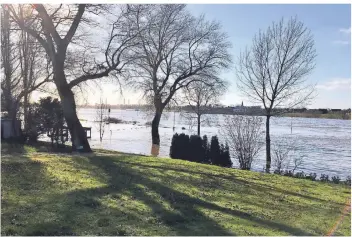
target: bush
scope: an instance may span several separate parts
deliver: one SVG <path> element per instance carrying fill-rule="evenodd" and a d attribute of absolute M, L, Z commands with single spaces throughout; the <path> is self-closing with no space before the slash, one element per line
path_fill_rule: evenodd
<path fill-rule="evenodd" d="M 175 159 L 179 159 L 186 160 L 189 158 L 189 153 L 188 155 L 189 149 L 188 151 L 189 145 L 189 136 L 183 133 L 179 135 L 177 133 L 173 135 L 172 142 L 170 149 L 170 157 Z"/>
<path fill-rule="evenodd" d="M 209 156 L 210 155 L 211 164 L 216 165 L 220 165 L 220 155 L 221 151 L 220 150 L 220 145 L 217 136 L 212 136 L 211 141 Z"/>
<path fill-rule="evenodd" d="M 170 157 L 175 159 L 179 159 L 180 157 L 179 152 L 180 150 L 178 146 L 179 144 L 179 137 L 178 133 L 175 133 L 172 138 L 172 140 L 170 148 Z"/>
<path fill-rule="evenodd" d="M 196 135 L 191 135 L 189 139 L 189 143 L 188 158 L 189 161 L 197 162 L 201 163 L 204 159 L 204 155 L 203 148 L 202 139 L 200 136 Z"/>
<path fill-rule="evenodd" d="M 305 178 L 305 174 L 302 170 L 302 172 L 298 172 L 295 174 L 294 175 L 295 178 L 301 178 L 299 179 Z"/>
<path fill-rule="evenodd" d="M 350 186 L 351 184 L 351 177 L 349 176 L 348 175 L 345 181 L 344 180 L 345 185 L 346 185 Z"/>
<path fill-rule="evenodd" d="M 31 142 L 36 142 L 39 136 L 48 132 L 54 135 L 50 138 L 52 138 L 52 142 L 56 140 L 56 144 L 62 143 L 66 142 L 61 138 L 59 130 L 64 126 L 65 122 L 62 107 L 60 101 L 49 96 L 50 97 L 41 98 L 38 103 L 33 104 L 29 107 L 28 120 L 27 119 L 28 126 L 28 130 L 24 132 Z"/>
<path fill-rule="evenodd" d="M 329 180 L 329 176 L 324 174 L 321 174 L 320 179 L 320 181 L 324 182 L 328 182 Z"/>
<path fill-rule="evenodd" d="M 210 158 L 210 149 L 207 136 L 205 135 L 204 134 L 202 141 L 203 155 L 203 159 L 202 163 L 210 164 L 211 163 Z"/>
<path fill-rule="evenodd" d="M 262 118 L 253 116 L 226 116 L 223 124 L 221 130 L 223 136 L 228 144 L 229 144 L 234 158 L 238 159 L 239 163 L 241 169 L 246 170 L 250 170 L 252 162 L 256 158 L 263 143 L 260 142 L 261 138 L 262 124 Z"/>
<path fill-rule="evenodd" d="M 285 176 L 293 177 L 294 174 L 293 173 L 291 170 L 285 170 L 283 173 L 284 177 Z"/>
<path fill-rule="evenodd" d="M 337 184 L 340 183 L 340 179 L 341 180 L 339 176 L 333 176 L 332 178 L 332 182 Z"/>
<path fill-rule="evenodd" d="M 222 144 L 221 143 L 220 150 L 220 154 L 219 159 L 220 157 L 219 164 L 220 166 L 225 167 L 232 167 L 232 163 L 233 164 L 231 160 L 229 152 L 229 147 L 227 143 L 225 146 Z"/>
<path fill-rule="evenodd" d="M 275 169 L 277 170 L 274 170 L 273 174 L 274 172 L 274 174 L 283 175 L 284 173 L 284 171 L 279 169 Z"/>
<path fill-rule="evenodd" d="M 314 181 L 316 180 L 317 174 L 315 173 L 310 173 L 310 174 L 306 176 L 306 178 L 311 180 Z"/>

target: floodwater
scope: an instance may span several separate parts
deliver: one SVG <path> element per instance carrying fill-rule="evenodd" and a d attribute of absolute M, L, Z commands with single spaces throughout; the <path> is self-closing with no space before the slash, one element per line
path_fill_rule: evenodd
<path fill-rule="evenodd" d="M 285 144 L 295 148 L 290 154 L 293 157 L 302 157 L 303 162 L 297 170 L 307 173 L 314 172 L 318 174 L 324 173 L 330 176 L 337 175 L 344 178 L 350 175 L 351 171 L 351 124 L 349 120 L 320 119 L 310 118 L 295 118 L 282 117 L 271 119 L 271 138 L 272 144 Z M 127 124 L 109 124 L 105 125 L 105 131 L 102 143 L 99 139 L 98 123 L 94 122 L 97 118 L 95 109 L 79 108 L 78 114 L 83 126 L 92 127 L 92 136 L 90 143 L 92 148 L 101 148 L 137 154 L 150 154 L 151 150 L 151 127 L 145 124 L 152 120 L 152 115 L 140 111 L 111 109 L 110 117 L 120 118 L 125 121 L 136 121 L 136 124 L 131 123 Z M 165 115 L 161 119 L 159 131 L 161 141 L 159 157 L 168 157 L 172 137 L 175 132 L 179 133 L 196 134 L 196 126 L 193 127 L 176 112 L 164 112 Z M 220 128 L 224 118 L 224 115 L 210 115 L 217 118 L 210 124 L 204 124 L 201 128 L 201 135 L 207 135 L 209 140 L 211 135 L 218 135 L 221 141 Z M 265 147 L 264 145 L 253 165 L 252 170 L 262 171 L 265 166 Z M 234 167 L 238 167 L 238 163 L 233 158 Z M 290 162 L 290 168 L 294 162 Z M 263 143 L 265 136 L 263 132 Z"/>

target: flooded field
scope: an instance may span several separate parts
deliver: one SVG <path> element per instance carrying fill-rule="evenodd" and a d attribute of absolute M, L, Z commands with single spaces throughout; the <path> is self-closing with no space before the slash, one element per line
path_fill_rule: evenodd
<path fill-rule="evenodd" d="M 306 172 L 312 172 L 321 173 L 343 177 L 350 175 L 351 167 L 351 124 L 349 120 L 320 119 L 304 118 L 272 118 L 271 123 L 271 134 L 272 144 L 279 144 L 283 142 L 296 147 L 293 156 L 301 156 L 304 162 L 298 170 Z M 96 113 L 95 109 L 88 109 L 82 108 L 78 110 L 78 115 L 82 122 L 83 126 L 87 126 L 92 127 L 92 137 L 90 141 L 92 148 L 101 148 L 139 154 L 150 154 L 151 148 L 151 127 L 145 124 L 152 120 L 152 116 L 145 114 L 144 112 L 131 110 L 111 110 L 110 116 L 131 122 L 127 124 L 112 124 L 106 125 L 104 137 L 102 143 L 100 143 L 96 120 Z M 165 112 L 165 116 L 162 118 L 159 129 L 161 140 L 160 153 L 160 157 L 169 157 L 169 149 L 174 132 L 190 134 L 196 134 L 196 127 L 190 127 L 187 121 L 183 120 L 179 113 Z M 201 135 L 208 135 L 206 136 L 218 135 L 221 141 L 219 130 L 224 118 L 222 115 L 217 115 L 214 123 L 210 125 L 204 124 L 201 128 Z M 254 170 L 263 170 L 265 163 L 265 152 L 264 147 L 253 166 Z M 239 165 L 233 160 L 235 168 Z M 175 122 L 175 131 L 172 130 Z M 292 124 L 292 134 L 291 131 L 291 122 Z M 135 124 L 131 123 L 135 120 Z"/>

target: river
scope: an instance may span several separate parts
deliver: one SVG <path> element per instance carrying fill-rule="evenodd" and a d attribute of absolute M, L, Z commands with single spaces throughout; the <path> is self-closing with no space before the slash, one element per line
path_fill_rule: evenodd
<path fill-rule="evenodd" d="M 330 176 L 337 175 L 344 178 L 350 175 L 351 171 L 351 124 L 349 120 L 322 119 L 306 118 L 274 117 L 271 121 L 271 136 L 272 144 L 280 144 L 284 143 L 289 145 L 295 147 L 295 151 L 290 153 L 294 157 L 301 156 L 304 163 L 297 169 L 306 173 L 315 172 L 320 176 L 321 172 Z M 109 124 L 105 126 L 105 133 L 102 141 L 100 143 L 96 120 L 96 109 L 80 108 L 77 113 L 82 122 L 83 126 L 92 127 L 92 136 L 90 143 L 92 148 L 100 148 L 138 154 L 150 154 L 151 148 L 151 127 L 146 125 L 147 122 L 152 120 L 152 116 L 141 111 L 112 109 L 109 115 L 126 121 L 136 121 L 136 124 Z M 196 127 L 190 127 L 186 121 L 176 112 L 164 112 L 165 115 L 162 117 L 159 130 L 161 142 L 160 147 L 160 157 L 168 157 L 172 137 L 175 132 L 181 133 L 192 134 L 196 134 Z M 225 116 L 219 115 L 218 114 L 211 124 L 204 124 L 201 128 L 201 135 L 207 135 L 209 140 L 211 135 L 218 135 L 220 140 L 219 129 Z M 253 170 L 259 171 L 263 170 L 265 163 L 265 148 L 264 146 L 258 157 L 253 164 Z M 234 167 L 238 167 L 237 161 L 233 159 Z M 175 131 L 173 131 L 174 122 L 175 120 Z M 291 122 L 292 124 L 292 134 L 291 131 Z"/>

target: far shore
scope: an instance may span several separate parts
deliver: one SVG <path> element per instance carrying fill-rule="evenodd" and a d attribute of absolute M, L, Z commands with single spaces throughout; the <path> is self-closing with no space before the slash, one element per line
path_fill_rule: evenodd
<path fill-rule="evenodd" d="M 304 113 L 286 113 L 280 116 L 285 117 L 296 117 L 309 118 L 313 118 L 330 119 L 334 119 L 347 120 L 351 120 L 351 115 L 349 114 L 334 113 L 322 114 Z"/>

